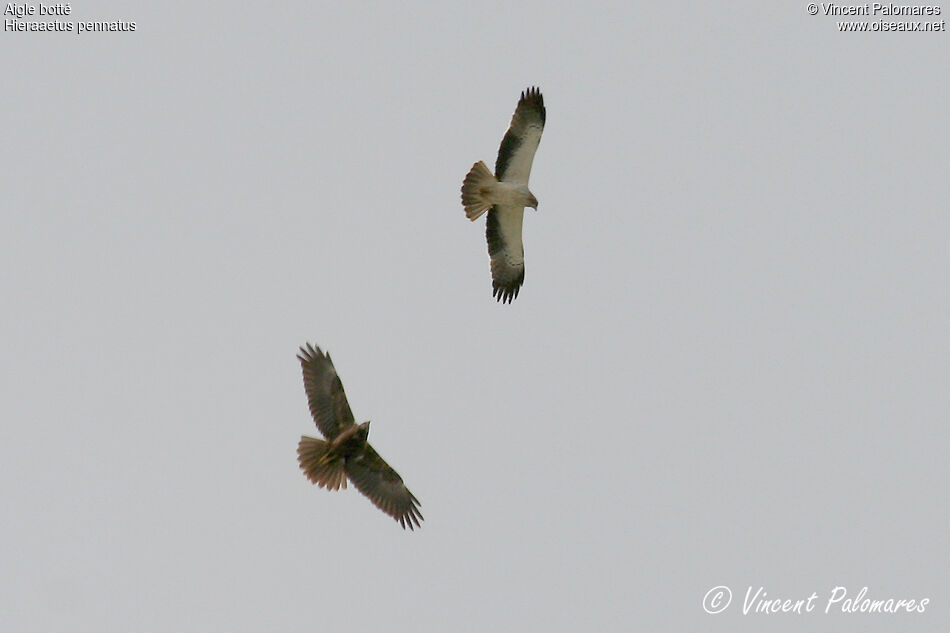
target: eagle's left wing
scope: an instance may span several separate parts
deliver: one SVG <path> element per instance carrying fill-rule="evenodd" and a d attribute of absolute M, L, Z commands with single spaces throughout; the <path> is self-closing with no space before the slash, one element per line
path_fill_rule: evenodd
<path fill-rule="evenodd" d="M 532 87 L 522 93 L 509 127 L 500 146 L 495 167 L 495 176 L 498 181 L 518 183 L 527 185 L 534 157 L 539 144 L 545 123 L 546 115 L 542 94 L 538 88 Z"/>
<path fill-rule="evenodd" d="M 517 296 L 524 281 L 524 255 L 522 235 L 524 208 L 516 206 L 496 205 L 490 209 L 487 219 L 486 231 L 493 283 L 493 296 L 503 303 L 509 303 Z"/>
<path fill-rule="evenodd" d="M 403 528 L 413 529 L 413 523 L 418 528 L 423 517 L 419 509 L 420 503 L 405 486 L 401 478 L 379 455 L 367 442 L 364 450 L 359 455 L 347 459 L 345 467 L 347 475 L 355 486 L 381 510 L 398 521 Z"/>

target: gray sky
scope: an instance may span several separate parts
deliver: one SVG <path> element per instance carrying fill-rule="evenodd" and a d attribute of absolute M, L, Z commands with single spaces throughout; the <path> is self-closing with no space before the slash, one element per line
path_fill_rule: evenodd
<path fill-rule="evenodd" d="M 287 3 L 213 8 L 174 3 L 75 3 L 69 21 L 135 20 L 135 33 L 2 33 L 2 176 L 0 450 L 0 630 L 53 632 L 248 631 L 935 631 L 949 622 L 946 439 L 950 297 L 947 280 L 950 34 L 941 33 L 839 33 L 834 17 L 808 15 L 805 3 L 604 4 L 482 2 L 448 10 L 420 4 Z M 298 437 L 313 433 L 295 350 L 309 340 L 331 351 L 357 418 L 373 420 L 371 441 L 423 503 L 423 529 L 406 533 L 354 489 L 330 494 L 307 483 L 295 463 Z M 459 202 L 459 186 L 474 161 L 493 162 L 521 89 L 540 86 L 549 116 L 530 182 L 541 209 L 525 212 L 525 287 L 510 307 L 493 301 L 483 222 L 469 223 Z M 924 614 L 823 613 L 831 592 L 836 585 L 872 598 L 930 599 Z M 812 614 L 741 614 L 749 586 L 776 598 L 818 597 Z M 718 616 L 705 613 L 702 598 L 718 584 L 732 588 L 733 604 Z"/>

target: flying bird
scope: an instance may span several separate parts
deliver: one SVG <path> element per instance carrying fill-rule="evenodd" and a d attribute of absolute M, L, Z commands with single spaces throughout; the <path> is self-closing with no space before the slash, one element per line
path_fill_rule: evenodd
<path fill-rule="evenodd" d="M 538 201 L 528 188 L 531 167 L 545 124 L 546 112 L 542 95 L 538 88 L 532 87 L 522 93 L 508 129 L 501 143 L 493 175 L 483 161 L 476 162 L 463 181 L 461 196 L 466 215 L 472 222 L 488 211 L 486 231 L 493 283 L 493 295 L 499 301 L 509 303 L 517 297 L 524 280 L 524 255 L 522 239 L 524 207 L 538 208 Z"/>
<path fill-rule="evenodd" d="M 406 487 L 401 478 L 380 456 L 367 441 L 370 421 L 357 425 L 346 398 L 342 384 L 329 355 L 307 343 L 306 347 L 301 347 L 298 356 L 302 367 L 304 384 L 312 417 L 326 441 L 302 435 L 297 451 L 300 468 L 311 482 L 329 490 L 346 489 L 348 479 L 381 510 L 395 519 L 404 529 L 418 527 L 423 518 L 419 509 L 420 503 Z"/>

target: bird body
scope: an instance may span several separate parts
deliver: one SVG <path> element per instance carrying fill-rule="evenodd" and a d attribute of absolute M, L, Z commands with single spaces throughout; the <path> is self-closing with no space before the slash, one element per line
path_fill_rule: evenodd
<path fill-rule="evenodd" d="M 330 444 L 331 451 L 344 457 L 352 457 L 362 449 L 366 442 L 368 437 L 369 427 L 369 421 L 359 425 L 351 426 L 342 431 Z"/>

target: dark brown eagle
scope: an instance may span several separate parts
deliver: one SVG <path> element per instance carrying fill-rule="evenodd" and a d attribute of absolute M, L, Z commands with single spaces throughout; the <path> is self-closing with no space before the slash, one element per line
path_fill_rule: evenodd
<path fill-rule="evenodd" d="M 488 210 L 486 231 L 493 283 L 493 295 L 499 301 L 509 303 L 517 297 L 524 280 L 524 254 L 522 236 L 524 208 L 531 207 L 537 210 L 538 202 L 527 186 L 533 161 L 545 125 L 546 113 L 543 97 L 538 88 L 530 88 L 522 93 L 509 127 L 503 139 L 497 156 L 494 175 L 482 161 L 476 162 L 465 178 L 461 190 L 461 197 L 466 216 L 473 222 Z"/>
<path fill-rule="evenodd" d="M 405 486 L 401 478 L 380 456 L 367 441 L 370 421 L 357 425 L 345 395 L 342 384 L 329 355 L 307 343 L 306 348 L 301 347 L 298 356 L 302 367 L 304 383 L 312 416 L 326 441 L 302 435 L 297 451 L 300 467 L 311 482 L 329 490 L 336 490 L 347 487 L 347 478 L 380 509 L 394 518 L 404 529 L 418 527 L 423 518 L 419 509 L 420 503 Z"/>

